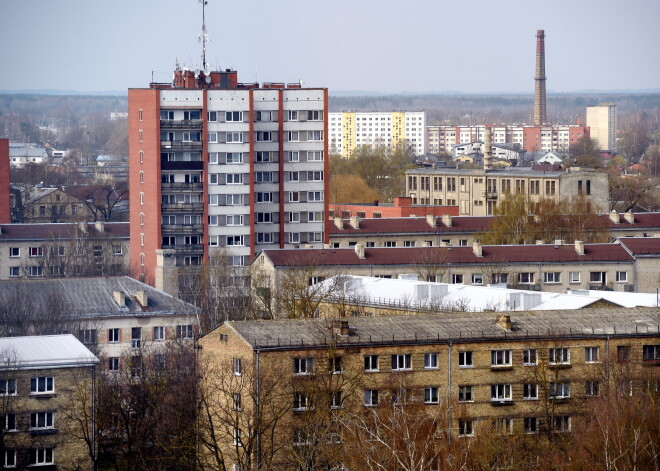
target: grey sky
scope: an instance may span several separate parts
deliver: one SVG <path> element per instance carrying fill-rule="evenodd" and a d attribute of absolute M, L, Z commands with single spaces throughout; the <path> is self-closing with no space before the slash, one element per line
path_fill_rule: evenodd
<path fill-rule="evenodd" d="M 207 23 L 210 40 L 207 57 L 214 68 L 236 68 L 240 81 L 302 81 L 306 86 L 321 86 L 336 90 L 364 90 L 386 92 L 460 91 L 467 92 L 533 92 L 536 29 L 546 30 L 546 69 L 548 91 L 558 91 L 660 88 L 660 28 L 656 25 L 660 14 L 660 0 L 406 0 L 335 0 L 323 2 L 312 0 L 208 0 Z M 89 91 L 114 90 L 148 86 L 153 69 L 155 81 L 169 82 L 176 58 L 189 67 L 200 66 L 201 47 L 196 39 L 201 29 L 201 7 L 198 0 L 0 0 L 0 89 L 59 89 Z"/>

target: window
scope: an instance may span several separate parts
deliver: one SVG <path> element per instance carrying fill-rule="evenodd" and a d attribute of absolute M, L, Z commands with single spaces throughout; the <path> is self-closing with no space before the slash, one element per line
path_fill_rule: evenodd
<path fill-rule="evenodd" d="M 2 429 L 5 431 L 13 431 L 17 430 L 16 423 L 16 415 L 13 413 L 7 413 L 4 417 L 4 422 L 2 425 Z"/>
<path fill-rule="evenodd" d="M 2 396 L 17 395 L 16 384 L 16 379 L 8 379 L 0 379 L 0 395 Z"/>
<path fill-rule="evenodd" d="M 12 266 L 10 267 L 9 268 L 9 277 L 19 277 L 20 275 L 20 267 L 18 266 Z"/>
<path fill-rule="evenodd" d="M 566 364 L 570 364 L 570 353 L 569 348 L 550 348 L 549 353 L 548 360 L 550 365 Z"/>
<path fill-rule="evenodd" d="M 323 111 L 321 110 L 311 110 L 307 112 L 307 119 L 310 121 L 319 121 L 323 120 Z"/>
<path fill-rule="evenodd" d="M 599 347 L 585 347 L 585 362 L 599 362 Z"/>
<path fill-rule="evenodd" d="M 569 283 L 580 283 L 580 273 L 578 272 L 569 272 Z"/>
<path fill-rule="evenodd" d="M 239 111 L 234 111 L 232 112 L 226 112 L 225 115 L 225 121 L 230 122 L 242 122 L 243 120 L 243 113 Z"/>
<path fill-rule="evenodd" d="M 604 272 L 590 272 L 590 282 L 595 283 L 600 283 L 605 284 L 606 282 L 606 273 Z"/>
<path fill-rule="evenodd" d="M 472 274 L 472 284 L 477 285 L 483 285 L 484 283 L 484 278 L 482 274 Z"/>
<path fill-rule="evenodd" d="M 323 138 L 323 131 L 307 131 L 308 142 L 309 141 L 321 141 Z"/>
<path fill-rule="evenodd" d="M 240 376 L 242 373 L 242 360 L 239 358 L 233 358 L 232 361 L 233 374 L 236 376 Z"/>
<path fill-rule="evenodd" d="M 323 220 L 323 212 L 308 212 L 308 222 L 322 222 Z"/>
<path fill-rule="evenodd" d="M 226 174 L 226 184 L 230 185 L 233 184 L 242 184 L 243 182 L 243 174 Z"/>
<path fill-rule="evenodd" d="M 537 400 L 538 398 L 538 384 L 532 383 L 525 383 L 523 386 L 523 399 L 526 400 Z"/>
<path fill-rule="evenodd" d="M 227 246 L 243 246 L 244 244 L 244 240 L 242 235 L 238 235 L 234 236 L 227 236 L 226 243 Z"/>
<path fill-rule="evenodd" d="M 410 370 L 412 369 L 411 360 L 412 354 L 395 354 L 391 356 L 391 366 L 393 371 Z"/>
<path fill-rule="evenodd" d="M 109 357 L 108 360 L 108 370 L 111 371 L 119 371 L 120 360 L 119 357 Z"/>
<path fill-rule="evenodd" d="M 273 233 L 269 233 L 257 232 L 256 234 L 255 232 L 256 238 L 256 243 L 259 244 L 269 244 L 274 242 L 274 238 Z"/>
<path fill-rule="evenodd" d="M 53 448 L 41 448 L 35 449 L 29 449 L 28 455 L 29 459 L 28 461 L 29 465 L 39 465 L 54 464 L 54 455 Z"/>
<path fill-rule="evenodd" d="M 289 141 L 293 141 L 291 142 L 299 141 L 299 132 L 297 131 L 288 131 L 289 132 L 286 132 L 288 142 Z"/>
<path fill-rule="evenodd" d="M 271 153 L 268 151 L 259 151 L 255 153 L 255 161 L 259 163 L 270 162 L 271 160 Z"/>
<path fill-rule="evenodd" d="M 459 386 L 458 399 L 459 402 L 472 402 L 473 400 L 473 386 L 469 385 L 465 385 L 467 386 Z"/>
<path fill-rule="evenodd" d="M 324 159 L 324 155 L 323 151 L 308 151 L 307 154 L 307 161 L 323 161 Z"/>
<path fill-rule="evenodd" d="M 379 395 L 379 391 L 377 390 L 372 389 L 368 389 L 364 391 L 364 405 L 367 406 L 374 406 L 378 405 Z"/>
<path fill-rule="evenodd" d="M 588 397 L 597 397 L 599 394 L 600 386 L 598 381 L 586 381 L 585 384 L 585 396 Z"/>
<path fill-rule="evenodd" d="M 364 368 L 365 372 L 375 372 L 379 371 L 379 366 L 378 355 L 368 355 L 364 356 Z"/>
<path fill-rule="evenodd" d="M 524 273 L 519 273 L 518 280 L 519 284 L 533 284 L 534 282 L 534 273 L 528 272 Z"/>
<path fill-rule="evenodd" d="M 556 283 L 560 283 L 560 272 L 545 272 L 544 275 L 544 283 L 549 284 Z"/>
<path fill-rule="evenodd" d="M 236 411 L 241 411 L 242 407 L 241 394 L 239 393 L 234 393 L 233 396 L 233 410 Z"/>
<path fill-rule="evenodd" d="M 463 367 L 464 368 L 469 367 L 473 367 L 473 352 L 471 351 L 459 351 L 458 356 L 458 363 L 459 367 Z"/>
<path fill-rule="evenodd" d="M 122 255 L 123 253 L 123 248 L 121 244 L 113 244 L 112 247 L 112 254 L 115 255 Z"/>
<path fill-rule="evenodd" d="M 552 423 L 552 427 L 553 431 L 560 432 L 566 432 L 570 431 L 571 427 L 571 423 L 570 416 L 554 416 Z"/>
<path fill-rule="evenodd" d="M 323 238 L 323 234 L 320 232 L 309 232 L 308 235 L 308 242 L 322 242 Z"/>
<path fill-rule="evenodd" d="M 234 428 L 233 433 L 233 445 L 236 446 L 242 446 L 241 431 L 242 430 L 238 428 Z"/>
<path fill-rule="evenodd" d="M 438 354 L 436 353 L 425 353 L 424 356 L 424 368 L 427 369 L 437 369 L 438 367 Z"/>
<path fill-rule="evenodd" d="M 30 394 L 41 394 L 54 393 L 55 389 L 54 388 L 54 377 L 48 377 L 44 376 L 40 377 L 31 378 L 31 385 Z"/>
<path fill-rule="evenodd" d="M 217 143 L 218 141 L 218 133 L 216 132 L 208 132 L 208 143 Z M 189 140 L 191 139 L 187 138 L 189 139 L 186 139 L 186 136 L 184 136 L 184 141 Z"/>
<path fill-rule="evenodd" d="M 425 404 L 435 404 L 439 403 L 439 400 L 438 387 L 426 387 L 424 391 L 424 400 Z"/>
<path fill-rule="evenodd" d="M 459 419 L 458 424 L 458 435 L 461 436 L 472 436 L 474 435 L 473 428 L 473 421 L 471 420 Z"/>
<path fill-rule="evenodd" d="M 136 349 L 140 348 L 141 346 L 141 328 L 139 327 L 135 327 L 131 328 L 131 348 Z"/>
<path fill-rule="evenodd" d="M 288 113 L 288 121 L 298 121 L 298 111 L 296 110 L 289 110 Z"/>
<path fill-rule="evenodd" d="M 313 373 L 313 358 L 293 358 L 293 373 L 299 375 L 305 375 Z"/>
<path fill-rule="evenodd" d="M 156 341 L 161 341 L 165 340 L 165 331 L 163 326 L 157 326 L 153 328 L 153 340 Z"/>
<path fill-rule="evenodd" d="M 323 171 L 308 171 L 307 174 L 307 181 L 323 181 Z"/>
<path fill-rule="evenodd" d="M 533 417 L 527 417 L 525 418 L 524 419 L 524 429 L 525 433 L 538 433 L 539 429 L 538 422 L 537 418 Z"/>
<path fill-rule="evenodd" d="M 271 142 L 272 140 L 272 132 L 268 131 L 257 131 L 256 134 L 256 141 L 259 142 Z"/>
<path fill-rule="evenodd" d="M 660 360 L 660 345 L 643 345 L 642 352 L 642 357 L 643 361 L 656 361 Z"/>
<path fill-rule="evenodd" d="M 628 281 L 627 272 L 623 271 L 617 271 L 616 274 L 616 282 L 621 283 L 625 283 Z"/>
<path fill-rule="evenodd" d="M 555 195 L 556 193 L 556 181 L 546 181 L 546 195 Z"/>
<path fill-rule="evenodd" d="M 538 364 L 538 360 L 537 353 L 536 349 L 527 349 L 523 350 L 523 365 L 526 366 L 531 366 L 536 365 Z"/>
<path fill-rule="evenodd" d="M 242 143 L 243 141 L 243 134 L 240 132 L 227 132 L 226 135 L 226 143 Z"/>
<path fill-rule="evenodd" d="M 29 247 L 29 256 L 32 257 L 42 257 L 43 255 L 43 249 L 41 246 L 38 246 L 34 247 Z"/>
<path fill-rule="evenodd" d="M 53 412 L 37 412 L 35 413 L 31 413 L 30 422 L 30 429 L 48 429 L 53 428 Z"/>
<path fill-rule="evenodd" d="M 93 256 L 97 258 L 100 257 L 102 257 L 103 251 L 103 247 L 101 246 L 93 246 Z"/>
<path fill-rule="evenodd" d="M 342 357 L 333 357 L 329 358 L 329 370 L 328 370 L 330 374 L 340 374 L 342 371 Z"/>
<path fill-rule="evenodd" d="M 562 399 L 570 397 L 570 382 L 551 382 L 549 385 L 549 397 L 552 399 Z"/>
<path fill-rule="evenodd" d="M 9 257 L 19 257 L 20 255 L 20 248 L 18 247 L 10 247 L 9 250 Z"/>
<path fill-rule="evenodd" d="M 289 243 L 299 243 L 300 241 L 300 233 L 295 233 L 291 232 L 293 233 L 289 233 Z"/>
<path fill-rule="evenodd" d="M 108 329 L 108 342 L 111 343 L 116 343 L 120 341 L 120 329 L 118 328 L 110 328 L 112 329 Z"/>
<path fill-rule="evenodd" d="M 396 247 L 396 241 L 386 241 L 383 243 L 383 247 Z"/>
<path fill-rule="evenodd" d="M 454 284 L 462 284 L 463 282 L 463 275 L 461 274 L 452 274 L 451 278 L 451 282 Z"/>
<path fill-rule="evenodd" d="M 511 366 L 512 364 L 511 354 L 512 350 L 491 350 L 491 366 L 497 367 L 500 366 Z"/>
<path fill-rule="evenodd" d="M 309 191 L 311 192 L 307 192 L 307 201 L 310 202 L 319 202 L 323 201 L 323 192 L 321 191 Z"/>
<path fill-rule="evenodd" d="M 271 203 L 273 202 L 272 197 L 272 193 L 268 192 L 256 192 L 255 195 L 255 199 L 256 203 Z"/>
<path fill-rule="evenodd" d="M 512 398 L 511 392 L 512 388 L 510 384 L 495 384 L 491 386 L 491 401 L 510 401 Z"/>
<path fill-rule="evenodd" d="M 631 347 L 629 346 L 617 346 L 617 361 L 620 362 L 626 362 L 630 361 L 631 357 Z"/>
<path fill-rule="evenodd" d="M 226 225 L 229 226 L 242 226 L 244 222 L 244 220 L 243 215 L 228 215 L 226 218 Z"/>
<path fill-rule="evenodd" d="M 302 393 L 296 392 L 294 393 L 293 410 L 296 411 L 303 411 L 309 409 L 311 406 L 311 402 L 308 396 Z"/>
<path fill-rule="evenodd" d="M 207 121 L 212 122 L 216 122 L 217 120 L 217 114 L 219 114 L 215 111 L 208 111 L 207 114 Z"/>
<path fill-rule="evenodd" d="M 491 279 L 493 284 L 506 284 L 508 280 L 508 274 L 506 273 L 496 273 L 492 274 Z"/>
<path fill-rule="evenodd" d="M 226 163 L 229 164 L 239 164 L 243 163 L 243 153 L 239 152 L 230 152 L 226 153 Z"/>
<path fill-rule="evenodd" d="M 299 152 L 297 151 L 290 151 L 286 153 L 288 162 L 298 162 L 299 160 Z"/>
<path fill-rule="evenodd" d="M 97 333 L 96 329 L 80 329 L 79 332 L 79 338 L 83 344 L 88 345 L 95 345 L 97 342 Z"/>
<path fill-rule="evenodd" d="M 343 393 L 340 389 L 340 391 L 335 391 L 331 393 L 330 404 L 330 408 L 333 409 L 341 409 L 343 405 Z"/>

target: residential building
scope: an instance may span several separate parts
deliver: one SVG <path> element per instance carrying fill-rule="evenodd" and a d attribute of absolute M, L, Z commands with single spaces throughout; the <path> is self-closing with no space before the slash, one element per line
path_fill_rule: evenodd
<path fill-rule="evenodd" d="M 576 429 L 599 392 L 614 387 L 642 395 L 659 383 L 656 365 L 660 362 L 660 310 L 656 308 L 592 309 L 587 316 L 581 311 L 537 311 L 532 315 L 523 312 L 479 313 L 456 312 L 439 315 L 340 318 L 330 323 L 327 319 L 293 319 L 226 323 L 200 340 L 202 360 L 209 366 L 203 381 L 213 428 L 227 467 L 241 465 L 245 453 L 253 453 L 252 462 L 279 462 L 329 442 L 333 445 L 329 460 L 349 460 L 341 445 L 352 445 L 354 421 L 367 416 L 372 420 L 361 422 L 362 437 L 377 436 L 380 412 L 392 414 L 393 405 L 417 404 L 420 411 L 441 422 L 439 427 L 453 439 L 481 435 L 501 423 L 503 434 L 566 432 Z M 282 419 L 269 421 L 267 428 L 256 430 L 250 427 L 261 425 L 255 413 L 277 409 Z M 223 377 L 232 386 L 231 395 L 223 394 L 217 387 Z M 278 437 L 278 453 L 270 447 L 269 437 Z M 438 439 L 428 446 L 444 446 L 452 440 Z M 253 384 L 259 384 L 266 392 L 255 392 Z M 289 447 L 282 437 L 291 437 Z"/>
<path fill-rule="evenodd" d="M 395 218 L 433 215 L 438 216 L 447 215 L 458 216 L 458 207 L 451 206 L 413 205 L 412 198 L 406 197 L 395 197 L 393 203 L 381 203 L 377 201 L 371 204 L 353 204 L 329 203 L 329 218 L 340 218 L 346 219 L 356 217 L 359 219 L 370 218 Z M 329 232 L 332 233 L 332 227 Z"/>
<path fill-rule="evenodd" d="M 93 223 L 0 224 L 0 280 L 12 278 L 56 278 L 76 276 L 98 276 L 121 275 L 128 273 L 129 235 L 129 223 L 106 223 L 100 221 Z"/>
<path fill-rule="evenodd" d="M 344 158 L 349 158 L 352 154 L 356 147 L 364 145 L 369 146 L 385 146 L 393 148 L 400 146 L 410 147 L 416 156 L 420 156 L 426 153 L 424 130 L 426 123 L 426 115 L 424 111 L 376 112 L 349 112 L 329 112 L 329 144 L 331 153 L 340 155 Z"/>
<path fill-rule="evenodd" d="M 0 338 L 0 389 L 3 399 L 0 403 L 0 416 L 3 420 L 2 441 L 2 460 L 3 468 L 33 469 L 92 469 L 90 445 L 82 437 L 94 434 L 96 418 L 92 409 L 95 374 L 99 360 L 79 341 L 71 334 L 63 335 L 14 337 Z M 86 416 L 89 421 L 81 419 Z"/>
<path fill-rule="evenodd" d="M 337 219 L 340 215 L 335 213 L 334 224 L 329 225 L 330 239 L 330 247 L 341 248 L 351 247 L 360 242 L 366 247 L 415 247 L 448 245 L 453 246 L 471 246 L 475 242 L 480 242 L 482 235 L 489 230 L 494 220 L 494 216 L 458 216 L 444 215 L 440 217 L 429 216 L 423 217 L 392 217 L 388 216 L 380 218 L 368 217 L 368 213 L 355 219 L 356 215 L 351 212 L 349 218 L 343 212 L 352 210 L 352 206 L 341 206 L 341 219 Z M 584 221 L 587 230 L 593 234 L 592 239 L 612 240 L 626 237 L 650 237 L 660 234 L 660 213 L 611 213 L 595 215 Z M 428 207 L 422 206 L 413 206 L 417 214 Z M 561 236 L 562 240 L 572 240 L 569 236 Z M 525 237 L 530 243 L 536 241 L 529 237 Z"/>
<path fill-rule="evenodd" d="M 21 222 L 30 223 L 47 223 L 70 222 L 88 221 L 94 219 L 93 214 L 88 207 L 84 200 L 59 188 L 46 188 L 38 190 L 36 193 L 31 194 L 27 200 L 23 202 L 23 210 Z"/>
<path fill-rule="evenodd" d="M 156 265 L 156 249 L 174 249 L 176 266 L 201 264 L 215 251 L 222 251 L 234 266 L 246 266 L 253 255 L 266 248 L 292 248 L 304 244 L 320 247 L 327 239 L 327 204 L 325 196 L 328 190 L 327 133 L 328 91 L 322 88 L 303 88 L 298 84 L 272 83 L 238 83 L 237 72 L 229 70 L 196 74 L 192 71 L 176 69 L 173 83 L 152 83 L 149 88 L 129 90 L 129 138 L 131 253 L 131 266 L 134 276 L 153 284 Z"/>
<path fill-rule="evenodd" d="M 12 280 L 0 282 L 0 304 L 11 306 L 26 298 L 36 306 L 49 306 L 48 318 L 42 321 L 65 322 L 60 328 L 74 332 L 87 347 L 105 359 L 101 367 L 101 372 L 118 370 L 122 362 L 136 352 L 153 351 L 171 340 L 193 341 L 200 333 L 199 309 L 170 295 L 129 277 L 91 277 L 87 278 L 75 278 L 32 280 Z M 23 329 L 32 330 L 30 325 L 22 325 Z M 35 312 L 35 319 L 40 320 Z"/>
<path fill-rule="evenodd" d="M 639 292 L 641 282 L 646 292 L 654 292 L 660 285 L 657 277 L 647 282 L 636 277 L 637 269 L 635 256 L 621 243 L 587 244 L 576 240 L 575 244 L 548 244 L 483 246 L 476 242 L 470 247 L 407 247 L 397 248 L 383 247 L 365 248 L 361 243 L 347 249 L 338 248 L 294 250 L 265 250 L 252 262 L 253 282 L 257 288 L 271 289 L 274 300 L 281 284 L 290 279 L 287 273 L 309 277 L 309 284 L 336 275 L 356 275 L 389 278 L 405 277 L 425 281 L 445 282 L 455 284 L 503 284 L 522 289 L 540 291 L 563 292 L 567 290 L 602 289 Z M 653 238 L 656 247 L 660 246 L 660 238 Z"/>
<path fill-rule="evenodd" d="M 9 139 L 0 139 L 0 224 L 6 224 L 11 222 L 11 206 L 10 174 L 9 151 Z"/>
<path fill-rule="evenodd" d="M 624 247 L 635 259 L 634 273 L 632 275 L 636 282 L 638 291 L 643 292 L 653 292 L 657 293 L 660 285 L 660 237 L 625 237 L 618 240 Z"/>
<path fill-rule="evenodd" d="M 510 194 L 526 194 L 533 203 L 545 198 L 556 200 L 568 199 L 578 196 L 584 196 L 594 212 L 603 213 L 609 211 L 609 194 L 607 173 L 584 169 L 569 169 L 564 172 L 550 172 L 536 171 L 526 168 L 511 168 L 502 170 L 486 169 L 440 169 L 418 168 L 406 171 L 406 196 L 413 198 L 413 204 L 426 204 L 459 206 L 459 216 L 481 216 L 493 214 L 496 205 Z"/>
<path fill-rule="evenodd" d="M 522 162 L 525 156 L 525 151 L 521 150 L 518 145 L 508 144 L 491 144 L 492 154 L 493 161 L 500 161 L 506 164 L 516 166 L 517 162 Z M 469 157 L 477 157 L 482 165 L 483 163 L 484 142 L 479 141 L 463 144 L 457 144 L 453 146 L 451 151 L 453 159 L 461 160 L 457 158 L 464 156 Z"/>
<path fill-rule="evenodd" d="M 597 106 L 590 106 L 586 108 L 586 123 L 590 130 L 590 137 L 596 141 L 598 149 L 608 151 L 615 153 L 617 149 L 616 141 L 617 121 L 616 105 L 613 103 L 603 103 Z"/>
<path fill-rule="evenodd" d="M 11 142 L 9 145 L 10 166 L 20 168 L 30 164 L 42 164 L 48 161 L 49 158 L 47 149 L 34 143 L 21 143 Z"/>

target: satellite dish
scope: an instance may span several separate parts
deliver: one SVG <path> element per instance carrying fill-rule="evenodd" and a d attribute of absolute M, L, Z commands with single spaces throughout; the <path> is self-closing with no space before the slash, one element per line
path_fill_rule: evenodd
<path fill-rule="evenodd" d="M 200 73 L 200 69 L 195 69 L 194 74 L 196 78 L 198 77 Z"/>
<path fill-rule="evenodd" d="M 206 75 L 205 80 L 206 83 L 209 84 L 211 83 L 211 77 L 210 75 Z"/>

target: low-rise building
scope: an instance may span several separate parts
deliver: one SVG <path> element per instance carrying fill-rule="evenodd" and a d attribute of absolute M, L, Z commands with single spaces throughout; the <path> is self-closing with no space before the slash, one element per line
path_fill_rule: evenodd
<path fill-rule="evenodd" d="M 584 196 L 594 212 L 603 213 L 609 211 L 608 174 L 586 169 L 570 169 L 564 172 L 545 172 L 524 168 L 513 167 L 505 170 L 483 169 L 441 169 L 419 168 L 406 171 L 406 196 L 413 198 L 413 204 L 425 204 L 459 206 L 459 215 L 481 216 L 493 214 L 497 204 L 505 199 L 508 195 L 521 194 L 528 196 L 531 202 L 538 203 L 542 198 L 561 200 Z"/>
<path fill-rule="evenodd" d="M 93 220 L 94 218 L 92 213 L 83 200 L 58 188 L 45 188 L 30 196 L 23 204 L 22 222 L 29 223 L 37 223 L 76 222 Z"/>
<path fill-rule="evenodd" d="M 412 205 L 412 198 L 406 197 L 395 197 L 393 203 L 381 203 L 377 201 L 371 204 L 353 204 L 329 203 L 329 216 L 331 219 L 340 218 L 346 219 L 356 217 L 359 219 L 370 218 L 388 218 L 409 217 L 433 215 L 438 216 L 447 215 L 458 216 L 458 207 L 450 206 Z"/>
<path fill-rule="evenodd" d="M 98 360 L 85 346 L 72 335 L 61 335 L 0 338 L 0 393 L 3 399 L 0 403 L 0 417 L 2 421 L 2 468 L 33 469 L 92 469 L 93 444 L 95 417 L 93 408 L 93 386 Z M 91 442 L 85 441 L 84 436 L 90 437 Z"/>

